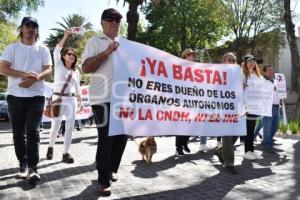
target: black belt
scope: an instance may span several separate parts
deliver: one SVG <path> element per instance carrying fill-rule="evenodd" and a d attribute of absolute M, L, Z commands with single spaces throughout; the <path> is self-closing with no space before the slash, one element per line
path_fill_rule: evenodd
<path fill-rule="evenodd" d="M 53 92 L 53 95 L 61 96 L 70 97 L 75 97 L 76 96 L 75 93 L 66 93 L 62 94 L 57 92 Z"/>
<path fill-rule="evenodd" d="M 277 104 L 273 104 L 274 107 L 279 107 L 279 105 Z"/>

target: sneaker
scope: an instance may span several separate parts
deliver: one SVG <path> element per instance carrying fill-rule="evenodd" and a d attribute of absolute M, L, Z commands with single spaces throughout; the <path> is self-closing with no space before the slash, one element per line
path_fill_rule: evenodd
<path fill-rule="evenodd" d="M 185 155 L 182 149 L 176 149 L 176 155 L 179 156 L 184 156 Z"/>
<path fill-rule="evenodd" d="M 74 163 L 74 159 L 69 153 L 65 153 L 64 155 L 63 153 L 62 161 L 66 163 Z"/>
<path fill-rule="evenodd" d="M 185 145 L 183 145 L 183 150 L 188 153 L 190 153 L 191 152 L 187 144 Z"/>
<path fill-rule="evenodd" d="M 116 182 L 118 179 L 118 178 L 117 174 L 113 172 L 111 176 L 111 180 L 112 182 Z"/>
<path fill-rule="evenodd" d="M 29 171 L 27 178 L 27 182 L 31 185 L 35 186 L 38 181 L 40 180 L 40 176 L 37 172 L 37 169 L 35 168 L 30 168 Z"/>
<path fill-rule="evenodd" d="M 259 133 L 258 132 L 258 137 L 261 139 L 263 139 L 262 135 Z"/>
<path fill-rule="evenodd" d="M 105 196 L 110 196 L 111 194 L 111 188 L 110 187 L 106 187 L 101 185 L 99 189 L 100 195 Z"/>
<path fill-rule="evenodd" d="M 256 160 L 256 159 L 252 152 L 250 151 L 249 151 L 245 153 L 243 157 L 246 159 L 251 160 Z"/>
<path fill-rule="evenodd" d="M 232 174 L 238 174 L 238 173 L 235 168 L 234 166 L 225 166 L 224 168 L 224 172 L 226 172 Z"/>
<path fill-rule="evenodd" d="M 211 149 L 207 147 L 206 144 L 200 144 L 199 151 L 201 152 L 208 151 Z"/>
<path fill-rule="evenodd" d="M 262 156 L 257 154 L 256 152 L 252 152 L 252 154 L 255 158 L 256 159 L 263 159 L 263 157 Z"/>
<path fill-rule="evenodd" d="M 220 155 L 220 150 L 222 149 L 219 149 L 214 151 L 214 155 L 216 155 L 217 156 L 220 163 L 224 164 L 224 160 L 221 154 Z"/>
<path fill-rule="evenodd" d="M 52 160 L 53 156 L 53 147 L 48 147 L 47 153 L 46 156 L 47 161 L 48 160 Z"/>
<path fill-rule="evenodd" d="M 20 163 L 20 170 L 18 174 L 17 174 L 15 178 L 18 179 L 26 179 L 28 175 L 28 170 L 27 165 L 22 163 L 21 165 Z"/>

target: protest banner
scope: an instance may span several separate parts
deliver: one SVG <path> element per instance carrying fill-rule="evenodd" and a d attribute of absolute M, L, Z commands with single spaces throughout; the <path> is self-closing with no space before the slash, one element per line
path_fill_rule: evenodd
<path fill-rule="evenodd" d="M 230 135 L 244 135 L 246 131 L 245 117 L 240 116 L 241 105 L 243 93 L 242 84 L 242 74 L 239 65 L 213 64 L 206 64 L 193 62 L 182 59 L 157 49 L 121 38 L 119 40 L 120 47 L 114 54 L 113 83 L 112 89 L 109 134 L 111 135 L 126 134 L 136 136 L 177 135 L 215 136 Z"/>
<path fill-rule="evenodd" d="M 285 75 L 281 73 L 276 73 L 274 74 L 275 80 L 274 78 L 274 83 L 276 87 L 277 93 L 278 91 L 278 96 L 280 99 L 284 99 L 287 98 L 287 94 L 286 83 Z"/>
<path fill-rule="evenodd" d="M 248 80 L 246 89 L 245 90 L 245 95 L 246 109 L 249 115 L 250 114 L 251 114 L 263 116 L 272 116 L 272 108 L 273 100 L 274 86 L 271 82 L 266 80 L 262 78 L 261 79 L 257 78 L 257 79 Z"/>

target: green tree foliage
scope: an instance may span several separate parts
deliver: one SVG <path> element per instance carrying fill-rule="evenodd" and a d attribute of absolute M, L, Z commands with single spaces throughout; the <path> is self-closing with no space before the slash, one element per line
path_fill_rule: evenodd
<path fill-rule="evenodd" d="M 27 12 L 36 11 L 39 6 L 43 6 L 44 5 L 44 1 L 42 0 L 0 0 L 0 22 L 4 22 L 8 20 L 9 18 L 13 17 L 17 17 L 17 16 L 22 9 L 26 9 Z"/>
<path fill-rule="evenodd" d="M 64 32 L 64 30 L 69 29 L 73 27 L 82 27 L 86 30 L 91 30 L 93 25 L 89 22 L 87 22 L 86 18 L 77 14 L 73 14 L 66 17 L 62 17 L 62 22 L 55 22 L 57 23 L 59 27 L 51 29 L 51 30 L 55 32 L 53 34 L 51 33 L 44 43 L 48 46 L 52 53 L 56 45 L 60 40 L 63 36 Z M 72 35 L 72 37 L 69 37 L 65 43 L 65 46 L 69 47 L 78 48 L 80 42 L 82 38 L 82 36 L 78 35 Z"/>
<path fill-rule="evenodd" d="M 165 2 L 163 1 L 158 4 L 151 3 L 142 9 L 149 23 L 146 29 L 146 31 L 138 33 L 137 40 L 139 41 L 166 51 L 176 55 L 179 55 L 186 48 L 200 49 L 207 48 L 214 46 L 217 41 L 221 39 L 222 35 L 226 34 L 226 22 L 223 18 L 223 7 L 219 0 L 176 0 Z"/>
<path fill-rule="evenodd" d="M 235 51 L 239 60 L 241 60 L 242 53 L 243 49 L 251 47 L 253 52 L 256 45 L 256 36 L 264 32 L 269 31 L 279 26 L 281 22 L 282 4 L 282 0 L 223 0 L 226 12 L 224 12 L 223 17 L 228 21 L 228 25 L 232 32 L 234 36 L 235 44 Z"/>
<path fill-rule="evenodd" d="M 17 35 L 15 34 L 15 30 L 16 26 L 15 25 L 10 23 L 0 22 L 0 53 L 5 49 L 7 45 L 17 40 Z"/>
<path fill-rule="evenodd" d="M 17 36 L 14 31 L 15 31 L 15 25 L 10 23 L 0 22 L 0 56 L 4 49 L 5 49 L 7 45 L 17 40 Z M 0 92 L 2 92 L 6 91 L 7 83 L 7 77 L 0 75 Z"/>

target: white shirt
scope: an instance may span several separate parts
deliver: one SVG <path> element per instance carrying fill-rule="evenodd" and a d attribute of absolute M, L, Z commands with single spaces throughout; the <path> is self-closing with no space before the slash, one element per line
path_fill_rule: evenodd
<path fill-rule="evenodd" d="M 7 61 L 11 64 L 10 68 L 16 70 L 27 72 L 32 72 L 41 73 L 43 69 L 43 66 L 48 65 L 52 65 L 51 56 L 49 50 L 46 46 L 38 44 L 30 45 L 26 45 L 21 42 L 17 42 L 11 44 L 7 46 L 2 55 L 1 60 Z M 31 87 L 27 88 L 20 87 L 19 85 L 22 81 L 22 77 L 16 77 L 8 76 L 7 94 L 19 97 L 27 97 L 40 96 L 44 96 L 44 80 L 38 81 L 34 83 Z"/>
<path fill-rule="evenodd" d="M 113 61 L 114 53 L 113 53 L 107 57 L 108 58 L 104 60 L 101 65 L 95 72 L 91 74 L 89 94 L 90 94 L 90 101 L 91 105 L 95 105 L 100 104 L 106 102 L 110 102 L 110 91 L 112 86 L 113 66 Z M 112 40 L 102 33 L 100 35 L 92 37 L 88 42 L 84 50 L 82 57 L 82 62 L 83 64 L 87 58 L 93 57 L 105 51 L 110 43 L 113 42 Z"/>
<path fill-rule="evenodd" d="M 54 79 L 54 85 L 53 92 L 56 92 L 60 93 L 62 89 L 62 88 L 66 81 L 70 73 L 72 73 L 72 77 L 67 87 L 64 92 L 64 94 L 71 93 L 75 93 L 76 95 L 80 95 L 80 81 L 79 74 L 78 70 L 74 71 L 75 70 L 68 70 L 64 65 L 61 59 L 61 57 L 60 53 L 62 49 L 61 47 L 57 46 L 56 46 L 53 53 L 54 57 L 55 66 Z"/>
<path fill-rule="evenodd" d="M 280 99 L 278 95 L 278 90 L 276 89 L 276 85 L 271 80 L 267 79 L 264 77 L 265 80 L 269 81 L 274 85 L 273 100 L 273 105 L 279 105 L 280 103 Z"/>

